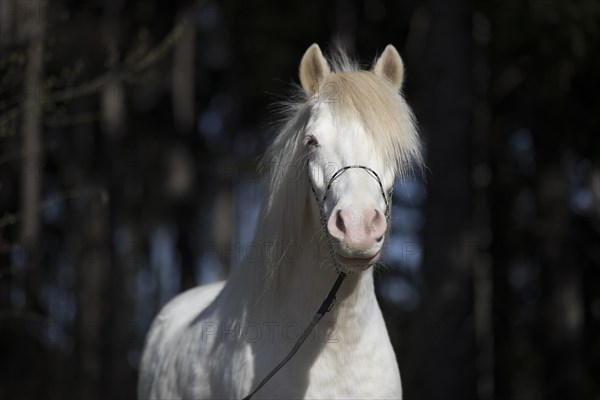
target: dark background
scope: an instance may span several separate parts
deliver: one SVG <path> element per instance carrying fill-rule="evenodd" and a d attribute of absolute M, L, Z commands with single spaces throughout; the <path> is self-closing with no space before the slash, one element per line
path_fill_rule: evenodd
<path fill-rule="evenodd" d="M 401 52 L 406 66 L 405 94 L 419 121 L 428 169 L 395 187 L 393 225 L 383 267 L 377 273 L 377 291 L 401 368 L 406 399 L 600 399 L 600 145 L 598 135 L 600 104 L 600 3 L 592 0 L 405 0 L 268 1 L 0 0 L 0 399 L 126 399 L 135 397 L 138 364 L 145 334 L 159 307 L 183 289 L 226 277 L 248 250 L 262 192 L 255 166 L 275 131 L 272 102 L 287 99 L 303 51 L 314 41 L 326 50 L 337 38 L 366 67 L 389 42 Z"/>

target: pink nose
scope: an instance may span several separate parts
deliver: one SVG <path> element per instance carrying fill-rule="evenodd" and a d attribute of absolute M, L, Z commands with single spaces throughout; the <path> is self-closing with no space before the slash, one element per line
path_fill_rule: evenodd
<path fill-rule="evenodd" d="M 349 208 L 351 209 L 340 209 L 334 212 L 330 217 L 328 223 L 328 229 L 330 234 L 344 244 L 348 249 L 358 251 L 371 249 L 377 243 L 381 242 L 387 228 L 386 220 L 381 212 L 376 209 L 366 209 L 362 210 Z"/>

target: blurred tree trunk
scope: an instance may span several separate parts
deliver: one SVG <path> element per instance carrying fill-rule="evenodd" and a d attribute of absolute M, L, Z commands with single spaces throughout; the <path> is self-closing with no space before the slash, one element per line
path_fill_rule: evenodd
<path fill-rule="evenodd" d="M 114 362 L 114 343 L 123 327 L 117 322 L 127 306 L 121 304 L 122 274 L 114 275 L 116 271 L 112 239 L 114 210 L 114 194 L 111 177 L 116 173 L 114 163 L 109 162 L 95 182 L 106 190 L 102 197 L 109 202 L 90 201 L 88 208 L 82 211 L 85 215 L 78 219 L 86 221 L 81 241 L 82 260 L 78 267 L 80 298 L 78 318 L 79 330 L 80 361 L 81 365 L 80 392 L 82 398 L 91 399 L 101 399 L 115 393 L 113 381 L 115 375 L 121 372 L 120 365 Z M 100 140 L 97 153 L 102 160 L 118 160 L 119 154 L 113 144 L 123 133 L 124 125 L 123 92 L 122 83 L 116 79 L 106 84 L 99 93 L 99 114 L 101 135 L 97 136 Z M 106 9 L 104 18 L 96 28 L 101 30 L 103 46 L 99 50 L 106 59 L 105 65 L 116 73 L 119 66 L 119 10 L 122 5 L 122 1 L 111 1 Z"/>
<path fill-rule="evenodd" d="M 431 172 L 428 184 L 428 198 L 425 211 L 427 223 L 424 236 L 424 262 L 423 267 L 424 289 L 423 319 L 422 368 L 420 372 L 421 398 L 431 400 L 453 398 L 467 400 L 476 398 L 472 263 L 476 246 L 470 233 L 472 197 L 470 180 L 472 103 L 472 8 L 469 0 L 429 0 L 430 28 L 424 58 L 424 80 L 427 84 L 423 100 L 423 114 L 421 119 L 427 143 L 427 163 Z"/>
<path fill-rule="evenodd" d="M 6 51 L 9 46 L 13 44 L 14 40 L 14 36 L 15 22 L 16 13 L 12 12 L 7 8 L 12 5 L 4 3 L 5 4 L 0 4 L 3 7 L 1 11 L 1 15 L 0 34 L 0 58 L 3 59 L 7 55 Z"/>
<path fill-rule="evenodd" d="M 21 130 L 23 149 L 22 185 L 21 194 L 23 220 L 22 224 L 21 241 L 27 255 L 26 291 L 28 299 L 34 307 L 39 308 L 37 299 L 43 273 L 39 268 L 40 250 L 39 241 L 40 237 L 40 196 L 43 174 L 41 146 L 43 125 L 41 103 L 43 95 L 45 22 L 47 1 L 40 1 L 27 4 L 13 3 L 14 11 L 24 21 L 19 21 L 21 37 L 27 44 L 27 62 L 24 80 L 24 95 Z M 27 10 L 21 10 L 20 7 L 27 7 Z"/>
<path fill-rule="evenodd" d="M 175 46 L 172 73 L 172 102 L 175 124 L 177 131 L 183 134 L 192 133 L 194 129 L 195 121 L 195 99 L 194 95 L 195 81 L 194 69 L 195 65 L 195 42 L 196 33 L 194 21 L 194 8 L 190 10 L 185 8 L 177 14 L 178 16 L 175 22 L 183 24 L 183 32 L 181 37 Z"/>
<path fill-rule="evenodd" d="M 584 372 L 582 358 L 582 332 L 584 317 L 584 310 L 582 294 L 581 255 L 574 250 L 577 246 L 574 232 L 571 226 L 568 203 L 568 182 L 563 170 L 552 163 L 541 168 L 538 184 L 538 196 L 540 207 L 540 238 L 542 265 L 542 302 L 544 337 L 542 350 L 545 361 L 545 380 L 548 384 L 544 398 L 554 400 L 569 398 L 575 400 L 583 398 L 583 380 Z"/>
<path fill-rule="evenodd" d="M 228 277 L 232 267 L 239 263 L 242 256 L 240 244 L 233 241 L 235 229 L 234 218 L 235 213 L 234 204 L 234 184 L 231 177 L 226 176 L 221 178 L 218 184 L 213 207 L 214 212 L 213 229 L 213 236 L 216 246 L 216 250 L 220 258 L 221 265 L 223 265 L 222 278 Z"/>
<path fill-rule="evenodd" d="M 114 79 L 105 86 L 101 92 L 101 105 L 102 159 L 114 161 L 108 163 L 103 175 L 101 184 L 107 188 L 109 201 L 104 210 L 102 225 L 106 233 L 101 239 L 105 249 L 105 273 L 106 284 L 104 305 L 106 315 L 100 326 L 103 331 L 111 333 L 98 343 L 103 351 L 101 361 L 103 368 L 101 397 L 111 398 L 118 394 L 129 399 L 134 394 L 123 390 L 131 380 L 132 369 L 129 364 L 128 356 L 134 325 L 134 309 L 136 298 L 136 287 L 137 263 L 135 257 L 138 239 L 133 231 L 130 237 L 122 236 L 120 242 L 116 242 L 119 216 L 117 211 L 126 208 L 122 181 L 132 167 L 130 156 L 124 153 L 123 139 L 126 135 L 126 93 L 123 81 L 119 77 L 124 39 L 123 35 L 126 30 L 123 16 L 125 12 L 126 0 L 114 0 L 107 3 L 102 24 L 104 44 L 107 51 L 107 66 L 113 73 Z"/>
<path fill-rule="evenodd" d="M 482 400 L 494 400 L 494 319 L 493 306 L 494 286 L 493 273 L 494 261 L 491 255 L 492 238 L 492 226 L 491 207 L 489 196 L 492 180 L 491 150 L 490 146 L 491 118 L 492 114 L 488 89 L 490 80 L 489 51 L 489 44 L 491 37 L 491 23 L 483 13 L 475 13 L 473 17 L 473 75 L 474 91 L 472 140 L 473 148 L 473 165 L 471 174 L 474 188 L 473 193 L 473 209 L 472 213 L 474 237 L 476 241 L 474 249 L 473 270 L 474 310 L 476 346 L 477 399 Z"/>
<path fill-rule="evenodd" d="M 78 352 L 80 369 L 79 373 L 79 391 L 81 398 L 93 400 L 103 398 L 101 391 L 102 387 L 103 359 L 104 350 L 103 345 L 107 332 L 103 329 L 106 320 L 108 288 L 108 260 L 109 249 L 106 245 L 105 238 L 109 236 L 108 227 L 106 222 L 108 218 L 106 206 L 97 200 L 89 200 L 88 207 L 75 212 L 84 215 L 75 215 L 72 224 L 79 224 L 85 220 L 82 230 L 73 230 L 75 233 L 68 244 L 77 250 L 76 276 L 78 281 L 79 293 L 78 310 Z"/>
<path fill-rule="evenodd" d="M 176 130 L 188 147 L 175 155 L 180 158 L 179 164 L 194 170 L 198 168 L 196 164 L 201 157 L 197 152 L 199 148 L 198 143 L 198 136 L 195 132 L 195 120 L 196 116 L 195 103 L 195 81 L 196 37 L 195 13 L 198 6 L 189 8 L 185 7 L 179 11 L 176 20 L 176 24 L 183 24 L 183 32 L 181 37 L 174 48 L 172 74 L 172 85 L 171 94 L 174 120 Z M 181 270 L 180 286 L 183 291 L 194 286 L 197 282 L 195 272 L 196 262 L 193 247 L 193 240 L 190 234 L 193 230 L 193 224 L 197 222 L 191 217 L 197 213 L 197 202 L 192 200 L 192 196 L 186 194 L 182 202 L 176 206 L 175 214 L 178 228 L 177 243 L 177 248 L 181 256 Z M 182 162 L 183 157 L 191 162 Z M 192 171 L 188 171 L 189 175 L 194 175 Z M 190 152 L 193 156 L 187 156 Z"/>

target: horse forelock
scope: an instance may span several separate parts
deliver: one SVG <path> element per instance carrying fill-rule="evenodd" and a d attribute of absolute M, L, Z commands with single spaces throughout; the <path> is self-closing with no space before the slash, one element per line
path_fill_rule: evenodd
<path fill-rule="evenodd" d="M 354 72 L 336 72 L 329 75 L 323 85 L 329 84 L 335 90 L 336 96 L 328 101 L 328 107 L 334 119 L 341 122 L 348 121 L 358 122 L 373 144 L 375 151 L 383 161 L 385 165 L 391 167 L 394 173 L 403 177 L 407 175 L 415 165 L 420 166 L 422 162 L 421 147 L 414 117 L 410 108 L 401 95 L 381 78 L 368 71 L 358 71 Z"/>
<path fill-rule="evenodd" d="M 324 107 L 328 109 L 334 119 L 342 124 L 349 121 L 358 122 L 371 140 L 377 153 L 386 165 L 391 167 L 400 177 L 404 177 L 416 167 L 420 168 L 422 164 L 421 144 L 413 112 L 400 93 L 381 77 L 370 71 L 359 70 L 358 65 L 342 50 L 337 47 L 328 59 L 332 72 L 321 82 L 319 92 L 310 99 L 299 86 L 289 101 L 280 103 L 283 117 L 283 128 L 270 147 L 264 160 L 270 168 L 272 190 L 283 184 L 281 168 L 289 167 L 289 163 L 302 155 L 301 142 L 302 135 L 309 126 L 309 121 L 316 110 Z M 287 160 L 283 166 L 278 160 Z"/>

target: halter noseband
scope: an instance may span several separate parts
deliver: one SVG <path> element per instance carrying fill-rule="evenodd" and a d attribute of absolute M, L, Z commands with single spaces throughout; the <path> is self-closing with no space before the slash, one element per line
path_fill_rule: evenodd
<path fill-rule="evenodd" d="M 324 204 L 327 198 L 328 192 L 334 180 L 336 179 L 349 169 L 362 169 L 366 171 L 376 180 L 379 185 L 381 194 L 385 203 L 385 215 L 387 220 L 390 211 L 388 197 L 385 193 L 382 182 L 378 174 L 374 170 L 369 167 L 361 165 L 353 165 L 345 166 L 339 169 L 333 174 L 326 187 L 324 195 L 322 200 L 319 199 L 310 176 L 309 169 L 309 162 L 307 159 L 307 174 L 311 189 L 312 192 L 319 207 L 322 221 L 324 218 Z M 390 191 L 390 197 L 393 190 Z"/>

